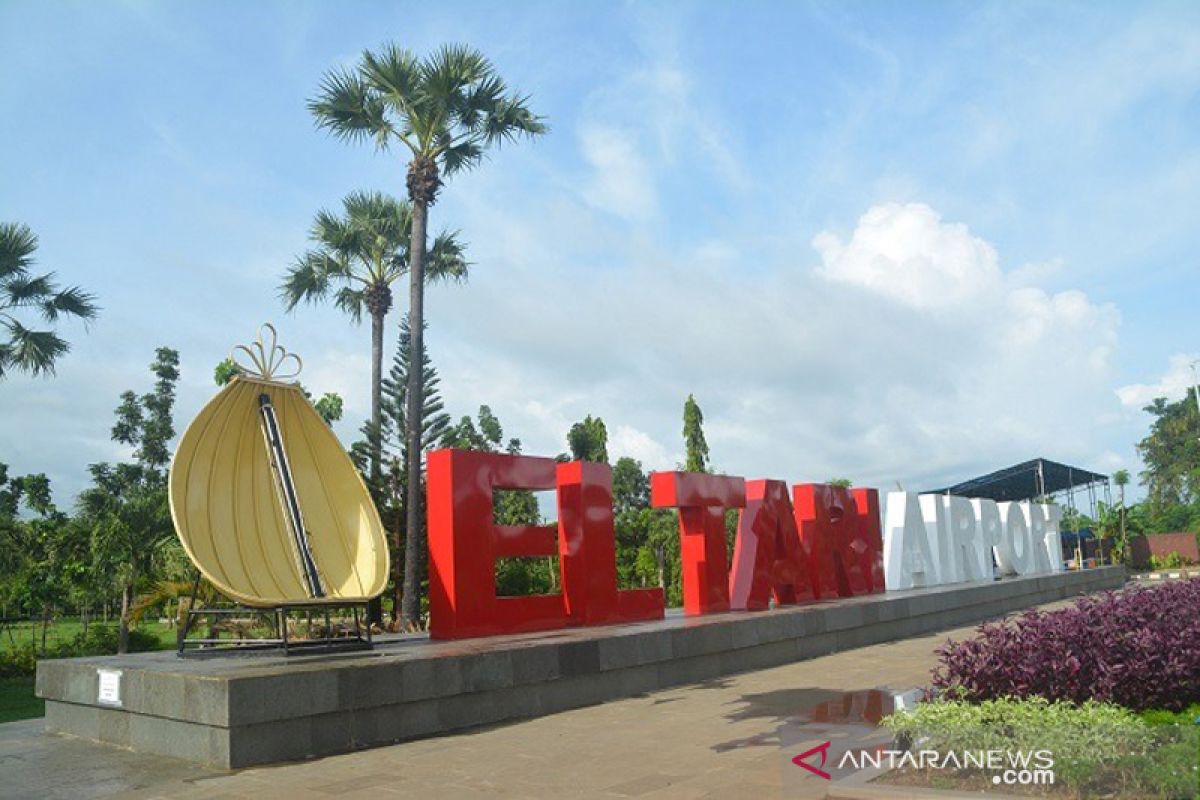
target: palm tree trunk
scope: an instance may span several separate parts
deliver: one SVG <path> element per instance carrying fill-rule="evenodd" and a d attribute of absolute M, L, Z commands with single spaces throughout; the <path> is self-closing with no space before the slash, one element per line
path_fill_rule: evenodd
<path fill-rule="evenodd" d="M 422 580 L 424 543 L 420 521 L 423 506 L 421 495 L 421 443 L 423 399 L 422 368 L 424 362 L 423 339 L 423 297 L 426 250 L 428 197 L 413 197 L 412 224 L 410 254 L 410 304 L 409 313 L 411 344 L 405 401 L 406 515 L 406 534 L 402 626 L 407 630 L 420 630 L 420 589 Z"/>
<path fill-rule="evenodd" d="M 381 389 L 383 354 L 384 319 L 382 314 L 372 312 L 372 365 L 371 388 L 371 419 L 372 437 L 370 443 L 370 475 L 372 483 L 377 485 L 381 475 L 381 443 L 380 439 L 381 423 Z"/>
<path fill-rule="evenodd" d="M 372 329 L 371 419 L 370 456 L 370 474 L 372 489 L 378 489 L 381 478 L 381 387 L 383 354 L 384 314 L 373 310 L 371 315 Z M 369 600 L 367 607 L 367 624 L 382 624 L 382 602 L 379 597 Z"/>
<path fill-rule="evenodd" d="M 396 630 L 402 630 L 401 621 L 401 612 L 404 594 L 403 590 L 404 574 L 403 562 L 400 556 L 404 548 L 404 509 L 403 499 L 400 495 L 401 490 L 400 479 L 401 471 L 399 463 L 394 459 L 391 490 L 393 505 L 396 511 L 395 520 L 395 536 L 393 548 L 392 569 L 393 592 L 392 623 Z"/>

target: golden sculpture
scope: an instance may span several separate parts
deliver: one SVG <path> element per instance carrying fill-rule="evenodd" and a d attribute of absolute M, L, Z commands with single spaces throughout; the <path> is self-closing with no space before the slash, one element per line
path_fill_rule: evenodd
<path fill-rule="evenodd" d="M 384 529 L 366 486 L 333 431 L 316 412 L 297 383 L 283 382 L 297 377 L 303 362 L 277 344 L 275 327 L 265 323 L 256 342 L 235 348 L 231 356 L 241 371 L 197 415 L 182 436 L 171 466 L 169 485 L 170 507 L 177 534 L 193 563 L 218 590 L 235 601 L 258 607 L 327 603 L 335 604 L 361 602 L 382 594 L 388 576 L 388 553 Z"/>

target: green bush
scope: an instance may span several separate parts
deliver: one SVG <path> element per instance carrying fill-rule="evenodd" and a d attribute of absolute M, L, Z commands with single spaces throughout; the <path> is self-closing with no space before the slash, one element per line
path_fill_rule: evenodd
<path fill-rule="evenodd" d="M 1174 569 L 1193 565 L 1192 560 L 1183 556 L 1178 552 L 1173 551 L 1162 557 L 1152 555 L 1150 558 L 1150 565 L 1152 570 Z"/>
<path fill-rule="evenodd" d="M 0 651 L 0 678 L 9 678 L 33 675 L 36 667 L 36 651 L 31 643 L 25 643 L 17 648 Z"/>
<path fill-rule="evenodd" d="M 1084 796 L 1107 794 L 1119 787 L 1139 798 L 1194 796 L 1197 784 L 1197 725 L 1179 724 L 1184 715 L 1145 718 L 1117 705 L 1088 701 L 1078 706 L 1068 702 L 1051 702 L 1037 696 L 1022 700 L 1005 698 L 974 702 L 947 698 L 920 704 L 910 711 L 892 714 L 880 722 L 896 737 L 922 750 L 951 751 L 1048 751 L 1053 755 L 1055 780 Z"/>
<path fill-rule="evenodd" d="M 36 662 L 41 659 L 64 658 L 116 654 L 118 647 L 119 630 L 116 625 L 92 624 L 86 632 L 80 631 L 69 641 L 48 646 L 46 653 L 42 654 L 39 647 L 32 642 L 24 642 L 14 648 L 0 651 L 0 677 L 32 676 L 36 670 Z M 129 631 L 129 652 L 142 652 L 160 649 L 161 645 L 157 637 L 134 628 Z"/>

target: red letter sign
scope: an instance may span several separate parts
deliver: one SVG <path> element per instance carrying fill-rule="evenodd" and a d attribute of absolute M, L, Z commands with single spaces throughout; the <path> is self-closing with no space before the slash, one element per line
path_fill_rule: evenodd
<path fill-rule="evenodd" d="M 495 559 L 507 556 L 553 556 L 558 551 L 554 526 L 501 526 L 494 524 L 493 489 L 554 489 L 556 462 L 551 459 L 457 450 L 440 450 L 429 453 L 427 463 L 428 533 L 430 564 L 430 637 L 444 639 L 529 631 L 563 627 L 567 621 L 560 594 L 497 598 L 495 592 Z"/>
<path fill-rule="evenodd" d="M 859 514 L 853 497 L 847 488 L 815 484 L 801 484 L 794 487 L 796 520 L 803 539 L 810 549 L 816 593 L 819 599 L 868 594 L 871 590 L 864 564 L 867 560 L 868 543 L 860 533 Z"/>
<path fill-rule="evenodd" d="M 665 615 L 662 588 L 617 591 L 612 492 L 612 469 L 606 464 L 579 461 L 557 465 L 560 555 L 562 582 L 567 614 L 572 624 L 588 625 L 660 619 Z"/>
<path fill-rule="evenodd" d="M 685 614 L 698 614 L 730 610 L 724 517 L 724 510 L 745 506 L 745 483 L 742 478 L 683 472 L 651 473 L 651 501 L 653 507 L 674 507 L 679 509 L 683 592 Z"/>
<path fill-rule="evenodd" d="M 740 514 L 729 584 L 731 607 L 738 610 L 761 610 L 767 608 L 772 593 L 778 606 L 814 600 L 814 594 L 809 567 L 809 554 L 799 535 L 786 483 L 773 480 L 754 480 L 746 483 L 746 507 Z"/>
<path fill-rule="evenodd" d="M 866 549 L 863 553 L 863 569 L 870 587 L 870 593 L 881 593 L 885 591 L 885 577 L 883 565 L 883 550 L 878 490 L 871 488 L 853 488 L 852 493 L 859 519 L 859 531 L 866 544 Z"/>

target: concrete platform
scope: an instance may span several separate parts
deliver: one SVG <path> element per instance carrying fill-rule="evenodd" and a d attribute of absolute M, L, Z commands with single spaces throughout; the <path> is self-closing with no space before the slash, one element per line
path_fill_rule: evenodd
<path fill-rule="evenodd" d="M 754 613 L 732 613 L 693 618 L 673 615 L 660 622 L 449 642 L 432 642 L 423 637 L 398 637 L 367 653 L 289 658 L 266 656 L 179 660 L 172 652 L 50 661 L 39 663 L 36 692 L 47 700 L 45 729 L 228 769 L 337 753 L 492 723 L 540 715 L 961 625 L 1047 602 L 1124 584 L 1124 568 L 1109 567 L 1070 573 L 875 595 Z M 121 670 L 120 706 L 99 702 L 99 670 Z"/>

